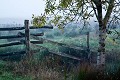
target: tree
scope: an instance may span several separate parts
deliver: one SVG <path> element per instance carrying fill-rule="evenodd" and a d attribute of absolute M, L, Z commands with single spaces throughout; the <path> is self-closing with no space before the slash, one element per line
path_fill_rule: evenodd
<path fill-rule="evenodd" d="M 96 19 L 99 25 L 99 44 L 97 60 L 97 66 L 98 68 L 103 70 L 105 65 L 105 42 L 107 30 L 107 26 L 111 24 L 112 23 L 117 22 L 115 23 L 119 22 L 120 18 L 119 19 L 120 14 L 119 9 L 120 11 L 120 0 L 45 0 L 46 2 L 46 4 L 45 13 L 40 16 L 37 17 L 33 16 L 33 20 L 36 24 L 37 25 L 42 25 L 39 23 L 46 23 L 46 20 L 44 19 L 52 19 L 48 21 L 51 23 L 52 23 L 57 26 L 60 28 L 60 29 L 64 27 L 60 27 L 63 26 L 69 23 L 70 22 L 76 22 L 89 21 L 93 16 Z"/>

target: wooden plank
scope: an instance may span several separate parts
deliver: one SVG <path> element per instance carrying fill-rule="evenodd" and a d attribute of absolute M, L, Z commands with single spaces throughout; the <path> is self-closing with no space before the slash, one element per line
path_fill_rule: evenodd
<path fill-rule="evenodd" d="M 42 27 L 36 26 L 30 26 L 30 29 L 37 29 L 44 28 L 49 29 L 53 29 L 53 26 L 40 26 Z"/>
<path fill-rule="evenodd" d="M 69 58 L 80 61 L 81 59 L 71 55 L 64 53 L 60 52 L 56 52 L 49 50 L 50 53 L 54 54 L 65 57 Z"/>
<path fill-rule="evenodd" d="M 0 44 L 0 47 L 4 47 L 16 45 L 20 45 L 25 44 L 25 40 L 19 40 L 21 41 L 11 42 L 4 44 Z M 43 44 L 43 41 L 30 41 L 31 43 L 36 44 Z"/>
<path fill-rule="evenodd" d="M 43 44 L 43 41 L 30 41 L 31 43 L 36 44 Z"/>
<path fill-rule="evenodd" d="M 18 38 L 22 38 L 26 36 L 20 35 L 12 35 L 10 36 L 0 36 L 0 39 L 5 39 Z"/>
<path fill-rule="evenodd" d="M 43 33 L 37 33 L 35 34 L 31 34 L 29 35 L 38 36 L 43 36 L 45 34 Z"/>
<path fill-rule="evenodd" d="M 43 44 L 43 41 L 30 41 L 30 43 L 35 44 Z M 21 43 L 25 44 L 25 40 L 20 40 Z"/>
<path fill-rule="evenodd" d="M 88 56 L 88 59 L 90 57 L 91 53 L 95 52 L 94 51 L 90 51 L 90 49 L 86 49 L 88 48 L 82 46 L 78 47 L 71 45 L 69 45 L 57 42 L 50 40 L 42 38 L 35 36 L 30 36 L 33 38 L 37 40 L 43 41 L 43 44 L 45 42 L 50 43 L 56 45 L 61 46 L 72 49 L 79 51 L 84 51 L 85 53 L 81 53 L 84 54 L 86 53 Z"/>
<path fill-rule="evenodd" d="M 38 36 L 43 36 L 44 34 L 42 31 L 41 33 L 37 33 L 31 34 L 29 35 Z M 18 31 L 18 35 L 25 36 L 25 33 L 19 32 Z"/>
<path fill-rule="evenodd" d="M 13 27 L 9 28 L 0 28 L 0 31 L 5 31 L 18 30 L 22 30 L 26 28 L 23 27 Z"/>
<path fill-rule="evenodd" d="M 4 36 L 0 36 L 0 39 L 8 39 L 17 38 L 21 38 L 25 37 L 25 34 L 20 32 L 16 35 Z M 43 33 L 37 33 L 35 34 L 31 34 L 29 35 L 39 36 L 43 36 L 45 34 Z"/>
<path fill-rule="evenodd" d="M 41 49 L 45 49 L 46 50 L 50 53 L 61 56 L 69 58 L 80 61 L 82 59 L 80 59 L 76 57 L 65 53 L 59 52 L 55 52 L 51 50 L 49 50 L 46 48 L 42 46 L 31 44 L 32 45 Z"/>
<path fill-rule="evenodd" d="M 24 43 L 18 42 L 9 42 L 11 43 L 1 44 L 0 43 L 0 47 L 4 47 L 16 45 L 20 45 Z"/>
<path fill-rule="evenodd" d="M 0 28 L 0 31 L 5 31 L 18 30 L 22 30 L 26 28 L 24 27 L 13 27 L 9 28 Z M 44 28 L 49 29 L 53 29 L 53 26 L 40 26 L 42 27 L 36 26 L 29 26 L 31 30 L 32 29 L 37 29 Z"/>

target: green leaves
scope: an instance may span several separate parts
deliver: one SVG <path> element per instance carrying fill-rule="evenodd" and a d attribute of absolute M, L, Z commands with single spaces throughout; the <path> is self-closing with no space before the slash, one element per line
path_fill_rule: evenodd
<path fill-rule="evenodd" d="M 98 20 L 97 10 L 97 6 L 96 6 L 99 2 L 99 0 L 45 0 L 46 4 L 45 4 L 46 6 L 44 12 L 45 13 L 40 16 L 33 16 L 33 24 L 37 26 L 41 26 L 46 24 L 49 23 L 55 26 L 61 27 L 60 28 L 69 23 L 73 21 L 81 22 L 79 21 L 83 20 L 87 20 L 96 15 L 96 16 Z M 102 7 L 107 13 L 108 14 L 110 15 L 111 10 L 110 12 L 108 9 L 109 3 L 113 0 L 108 1 L 110 0 L 103 0 L 102 3 Z M 105 19 L 102 21 L 106 24 L 107 22 L 104 21 L 108 21 L 109 17 L 108 19 L 109 16 L 104 16 L 106 17 L 102 19 Z M 49 17 L 49 19 L 45 18 L 48 17 Z"/>
<path fill-rule="evenodd" d="M 77 7 L 80 8 L 81 8 L 83 4 L 82 5 L 83 1 L 84 0 L 76 0 L 77 2 Z"/>
<path fill-rule="evenodd" d="M 60 28 L 58 29 L 63 29 L 64 26 L 69 23 L 76 20 L 76 21 L 80 21 L 79 20 L 82 16 L 86 17 L 85 16 L 89 17 L 88 16 L 87 12 L 85 13 L 83 5 L 85 5 L 84 0 L 45 0 L 46 2 L 46 6 L 44 11 L 45 11 L 43 15 L 39 16 L 35 16 L 31 17 L 33 18 L 33 25 L 37 26 L 41 26 L 46 24 L 49 23 L 54 25 L 58 27 Z M 46 16 L 49 17 L 49 20 L 47 20 Z M 84 15 L 81 15 L 82 14 Z"/>
<path fill-rule="evenodd" d="M 54 12 L 56 9 L 56 8 L 55 4 L 56 0 L 47 0 L 46 3 L 45 13 L 47 14 L 54 13 Z"/>
<path fill-rule="evenodd" d="M 62 17 L 63 16 L 58 15 L 57 14 L 54 18 L 53 22 L 55 26 L 57 25 Z"/>
<path fill-rule="evenodd" d="M 70 5 L 73 0 L 60 0 L 60 2 L 59 6 L 63 7 L 61 8 L 66 8 Z"/>
<path fill-rule="evenodd" d="M 50 10 L 46 8 L 45 11 L 46 14 L 49 14 L 50 12 Z"/>
<path fill-rule="evenodd" d="M 40 27 L 45 25 L 46 23 L 46 16 L 43 15 L 39 16 L 33 16 L 35 15 L 32 16 L 33 22 L 34 27 L 35 26 L 39 26 Z"/>

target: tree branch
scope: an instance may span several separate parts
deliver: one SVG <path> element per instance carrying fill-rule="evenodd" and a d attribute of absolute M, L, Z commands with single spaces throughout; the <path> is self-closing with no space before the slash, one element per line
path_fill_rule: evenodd
<path fill-rule="evenodd" d="M 114 7 L 114 1 L 116 0 L 110 0 L 109 3 L 109 5 L 105 16 L 103 20 L 105 26 L 106 26 L 111 14 Z"/>

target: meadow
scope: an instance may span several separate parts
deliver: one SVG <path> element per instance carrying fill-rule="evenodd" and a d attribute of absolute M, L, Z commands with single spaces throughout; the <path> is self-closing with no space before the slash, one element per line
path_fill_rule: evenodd
<path fill-rule="evenodd" d="M 95 66 L 94 66 L 96 61 L 98 44 L 98 35 L 95 30 L 85 29 L 82 29 L 71 27 L 67 28 L 63 29 L 65 30 L 60 30 L 57 28 L 52 29 L 54 30 L 41 30 L 45 32 L 45 35 L 42 37 L 53 41 L 54 41 L 66 44 L 69 46 L 73 46 L 86 48 L 86 32 L 89 30 L 90 32 L 90 51 L 95 53 L 91 53 L 91 55 L 93 63 L 92 62 L 90 66 L 88 63 L 84 62 L 81 63 L 81 62 L 67 58 L 59 56 L 53 54 L 49 54 L 46 50 L 42 49 L 41 48 L 39 52 L 34 53 L 34 55 L 29 59 L 26 57 L 19 55 L 20 56 L 15 56 L 9 57 L 9 58 L 4 60 L 0 60 L 0 80 L 88 80 L 97 80 L 96 76 L 101 77 L 101 75 L 99 76 L 96 74 Z M 110 34 L 112 35 L 107 35 L 106 42 L 106 72 L 109 73 L 104 75 L 106 75 L 105 80 L 110 80 L 110 77 L 114 80 L 119 76 L 120 58 L 120 37 L 114 41 L 113 39 L 116 35 Z M 69 48 L 68 48 L 50 43 L 48 42 L 49 43 L 40 44 L 37 46 L 42 46 L 47 48 L 56 52 L 60 52 L 72 54 L 84 54 L 82 53 L 78 53 L 80 52 L 73 49 Z M 25 49 L 25 47 L 24 45 L 21 45 L 17 46 L 13 46 L 0 48 L 0 54 L 3 54 L 7 52 L 20 51 Z M 8 42 L 7 40 L 0 40 L 0 44 L 2 44 Z M 31 45 L 31 49 L 33 50 L 40 49 Z M 120 29 L 116 29 L 119 31 L 120 33 Z M 83 55 L 84 58 L 87 55 Z M 8 35 L 8 33 L 5 34 Z"/>

